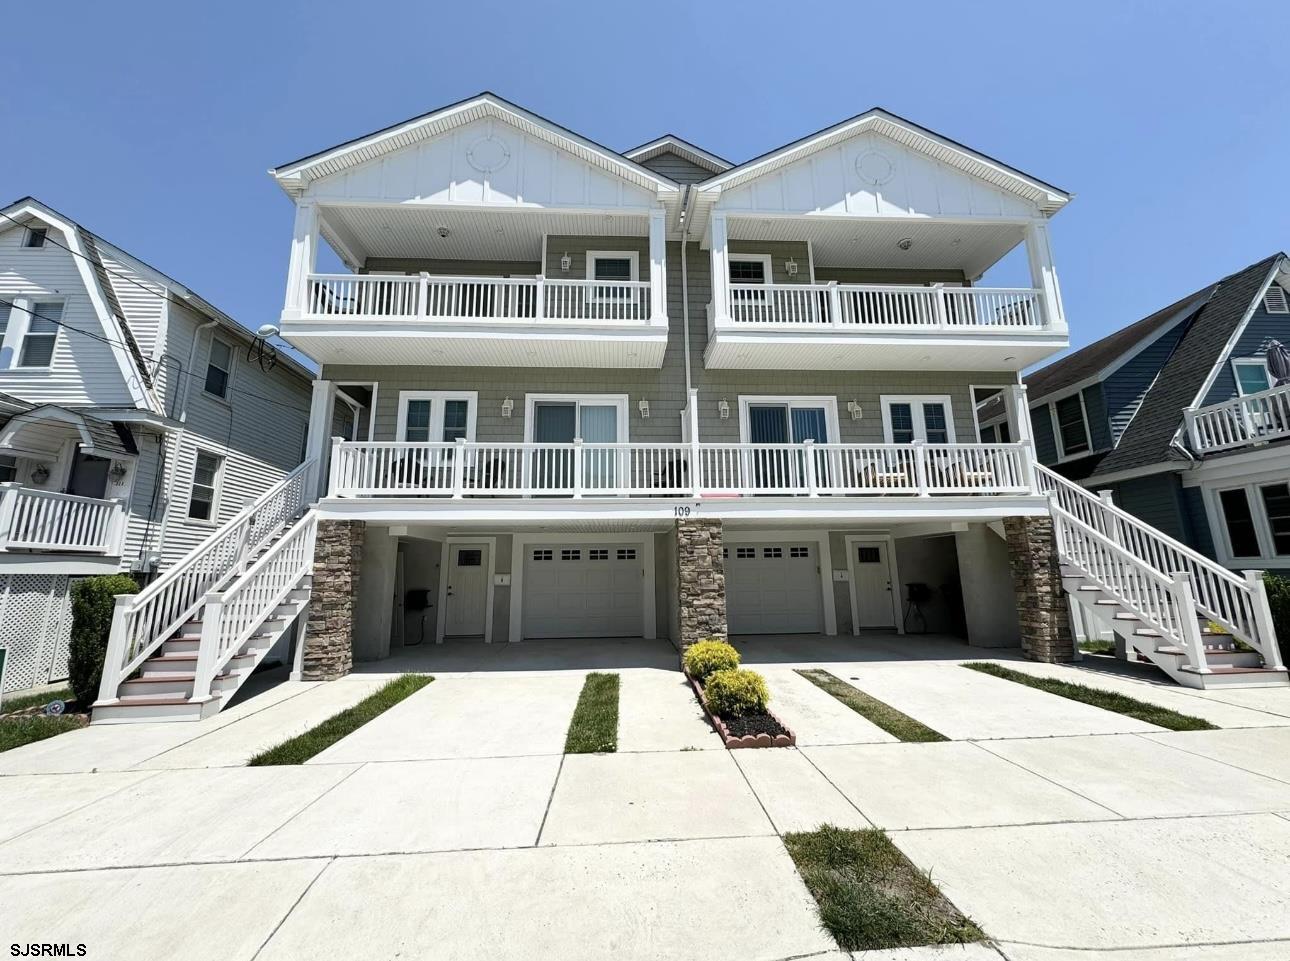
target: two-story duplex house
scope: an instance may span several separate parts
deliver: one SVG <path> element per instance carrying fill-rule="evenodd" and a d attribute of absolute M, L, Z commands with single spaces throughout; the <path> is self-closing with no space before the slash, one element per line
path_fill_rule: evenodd
<path fill-rule="evenodd" d="M 0 209 L 0 571 L 0 644 L 9 649 L 5 689 L 19 689 L 65 677 L 70 619 L 69 581 L 83 575 L 127 571 L 144 583 L 172 565 L 302 461 L 311 373 L 287 356 L 264 353 L 251 332 L 177 282 L 37 200 L 25 198 Z"/>
<path fill-rule="evenodd" d="M 1037 456 L 1054 470 L 1107 497 L 1127 511 L 1224 566 L 1233 569 L 1290 569 L 1290 408 L 1290 330 L 1290 258 L 1278 253 L 1225 277 L 1027 377 Z"/>
<path fill-rule="evenodd" d="M 317 360 L 308 457 L 319 466 L 319 498 L 242 579 L 204 598 L 194 573 L 182 613 L 158 618 L 148 597 L 126 611 L 109 658 L 102 705 L 106 719 L 154 716 L 148 705 L 110 686 L 171 642 L 163 630 L 184 616 L 204 658 L 178 717 L 217 711 L 225 692 L 209 680 L 257 646 L 257 623 L 281 598 L 309 600 L 308 622 L 295 666 L 298 677 L 326 679 L 412 644 L 536 642 L 545 639 L 668 638 L 681 648 L 706 635 L 852 636 L 948 631 L 975 645 L 1021 645 L 1037 659 L 1072 657 L 1066 590 L 1157 626 L 1159 643 L 1184 643 L 1196 631 L 1196 610 L 1166 571 L 1143 575 L 1168 596 L 1144 612 L 1125 591 L 1097 594 L 1101 540 L 1075 541 L 1114 508 L 1032 463 L 1031 420 L 1019 372 L 1066 346 L 1068 339 L 1048 223 L 1070 198 L 1059 188 L 878 108 L 736 165 L 673 135 L 619 153 L 488 92 L 274 168 L 272 174 L 297 207 L 281 332 Z M 1022 287 L 987 286 L 982 275 L 1021 246 L 1029 279 Z M 1248 611 L 1223 608 L 1244 635 L 1262 643 Z M 1002 412 L 985 439 L 976 414 L 995 402 Z M 1223 671 L 1201 663 L 1187 680 L 1198 685 Z M 318 269 L 324 243 L 346 270 Z"/>

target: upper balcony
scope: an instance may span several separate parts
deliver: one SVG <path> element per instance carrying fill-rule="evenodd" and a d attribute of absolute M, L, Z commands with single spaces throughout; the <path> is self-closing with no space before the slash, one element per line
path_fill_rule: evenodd
<path fill-rule="evenodd" d="M 1184 412 L 1190 445 L 1197 454 L 1208 454 L 1235 450 L 1290 438 L 1290 384 L 1233 398 L 1228 401 Z"/>
<path fill-rule="evenodd" d="M 79 555 L 89 558 L 115 559 L 121 555 L 127 517 L 123 500 L 86 497 L 25 487 L 13 482 L 0 484 L 0 569 L 12 567 L 11 561 L 36 561 L 47 555 Z"/>
<path fill-rule="evenodd" d="M 1021 370 L 1065 346 L 1068 339 L 1042 235 L 1025 224 L 914 223 L 891 225 L 837 223 L 802 218 L 769 220 L 719 215 L 713 218 L 712 240 L 713 298 L 708 307 L 709 341 L 704 363 L 711 368 L 901 369 L 959 369 Z M 1027 248 L 1031 284 L 1018 287 L 968 286 L 1022 242 Z"/>

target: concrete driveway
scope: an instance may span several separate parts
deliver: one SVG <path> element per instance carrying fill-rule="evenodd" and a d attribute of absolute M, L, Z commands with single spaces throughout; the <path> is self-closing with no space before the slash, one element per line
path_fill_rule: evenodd
<path fill-rule="evenodd" d="M 1290 691 L 1266 692 L 1253 704 L 1153 684 L 1145 678 L 1014 663 L 1024 669 L 1103 685 L 1214 718 L 1222 731 L 1172 733 L 957 667 L 971 650 L 936 639 L 805 639 L 765 638 L 740 645 L 769 678 L 776 709 L 799 734 L 800 749 L 726 752 L 710 732 L 662 643 L 558 644 L 424 651 L 414 666 L 435 671 L 436 681 L 300 768 L 245 768 L 247 757 L 357 701 L 381 683 L 390 661 L 330 685 L 280 684 L 203 723 L 93 727 L 0 755 L 0 931 L 10 942 L 83 941 L 91 958 L 672 958 L 739 959 L 840 958 L 778 836 L 827 824 L 880 827 L 997 941 L 994 947 L 873 957 L 1053 961 L 1114 957 L 1119 961 L 1282 959 L 1290 949 Z M 618 755 L 562 756 L 563 733 L 589 669 L 617 670 L 622 678 Z M 798 665 L 821 666 L 954 738 L 934 744 L 900 744 L 792 671 Z"/>

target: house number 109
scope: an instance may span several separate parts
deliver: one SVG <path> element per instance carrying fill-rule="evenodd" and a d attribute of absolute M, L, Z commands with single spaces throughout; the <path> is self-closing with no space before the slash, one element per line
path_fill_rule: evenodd
<path fill-rule="evenodd" d="M 674 505 L 674 516 L 678 518 L 687 518 L 691 516 L 692 509 L 690 505 Z"/>

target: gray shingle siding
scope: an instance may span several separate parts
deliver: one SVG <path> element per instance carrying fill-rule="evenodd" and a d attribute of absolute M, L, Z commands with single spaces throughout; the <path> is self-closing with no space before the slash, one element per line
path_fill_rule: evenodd
<path fill-rule="evenodd" d="M 716 174 L 667 150 L 654 157 L 641 161 L 640 165 L 681 184 L 693 184 L 709 179 Z"/>
<path fill-rule="evenodd" d="M 1221 358 L 1214 382 L 1199 406 L 1223 402 L 1233 397 L 1238 393 L 1231 361 L 1238 358 L 1264 359 L 1269 341 L 1276 340 L 1290 346 L 1290 314 L 1268 314 L 1260 303 L 1232 350 Z"/>
<path fill-rule="evenodd" d="M 684 330 L 679 243 L 668 244 L 668 293 L 669 339 L 660 369 L 515 368 L 327 365 L 320 376 L 337 381 L 378 381 L 376 440 L 395 437 L 400 390 L 478 390 L 476 438 L 482 441 L 519 441 L 524 436 L 524 397 L 530 393 L 593 393 L 629 395 L 629 439 L 650 442 L 680 442 L 682 409 L 686 406 L 683 337 Z M 1012 375 L 995 371 L 781 371 L 705 370 L 702 360 L 708 337 L 705 308 L 710 299 L 710 253 L 691 243 L 686 250 L 690 293 L 692 373 L 699 396 L 700 439 L 712 441 L 739 441 L 739 396 L 744 395 L 830 395 L 837 398 L 841 442 L 882 443 L 883 433 L 880 399 L 883 394 L 950 394 L 956 438 L 962 443 L 973 440 L 970 384 L 1007 382 Z M 795 279 L 807 282 L 805 244 L 749 244 L 750 248 L 771 254 L 778 274 L 787 255 L 795 256 L 803 267 Z M 853 398 L 862 406 L 863 418 L 852 421 L 845 406 Z M 501 403 L 507 396 L 515 402 L 515 413 L 508 419 L 500 416 Z M 581 238 L 595 249 L 613 249 L 606 238 Z M 650 418 L 643 419 L 635 406 L 641 398 L 650 402 Z M 723 398 L 730 404 L 731 418 L 722 421 L 717 406 Z M 548 243 L 548 259 L 558 259 L 565 246 Z"/>

